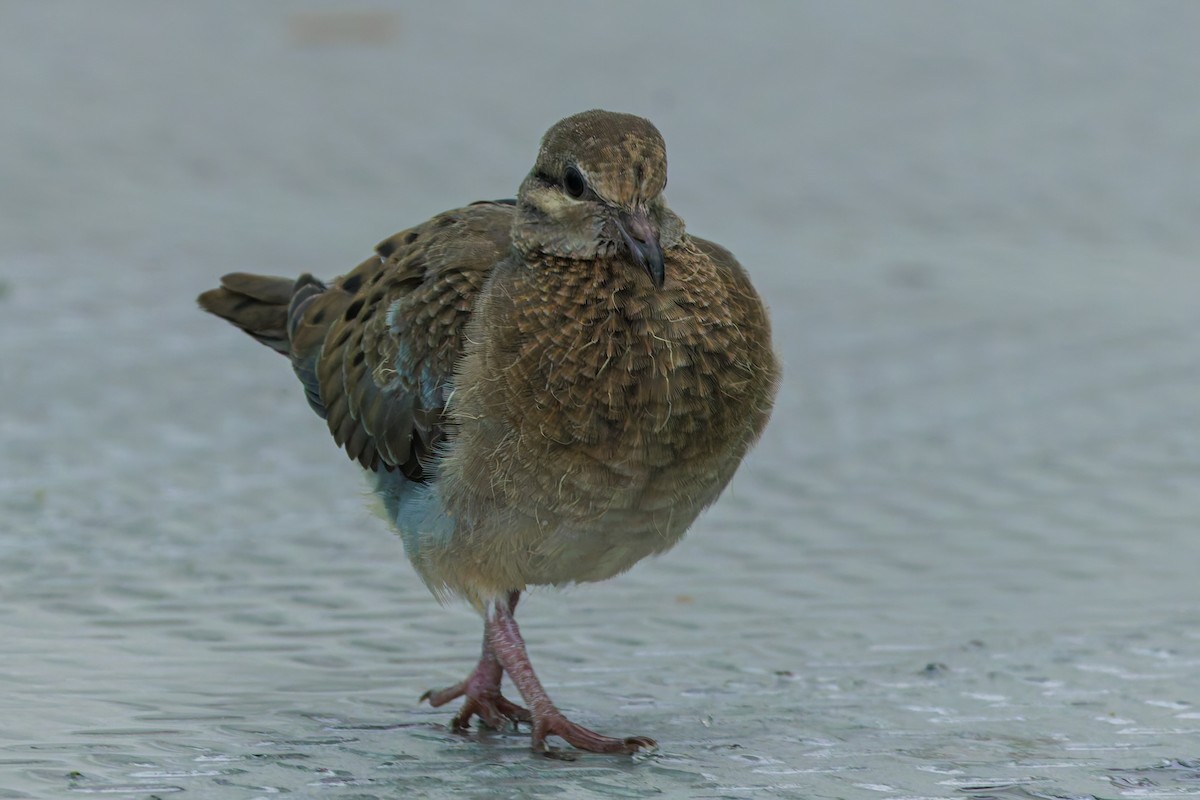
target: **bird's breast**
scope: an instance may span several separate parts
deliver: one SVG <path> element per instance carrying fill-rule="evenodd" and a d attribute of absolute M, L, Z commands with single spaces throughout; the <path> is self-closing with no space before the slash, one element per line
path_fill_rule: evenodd
<path fill-rule="evenodd" d="M 710 485 L 726 481 L 732 456 L 740 457 L 762 415 L 755 405 L 772 368 L 753 349 L 755 316 L 745 297 L 731 294 L 730 283 L 708 260 L 699 258 L 668 264 L 667 283 L 659 290 L 630 263 L 549 261 L 506 265 L 492 276 L 466 334 L 467 348 L 449 410 L 457 425 L 456 440 L 442 472 L 465 507 L 545 512 L 583 518 L 621 508 L 655 507 L 708 497 Z"/>
<path fill-rule="evenodd" d="M 678 304 L 669 293 L 659 297 L 637 297 L 615 307 L 589 306 L 528 338 L 513 362 L 511 394 L 517 423 L 535 418 L 541 435 L 563 443 L 654 450 L 670 449 L 681 443 L 679 435 L 723 412 L 721 405 L 708 402 L 722 373 L 735 366 L 729 352 L 716 349 L 722 325 Z"/>

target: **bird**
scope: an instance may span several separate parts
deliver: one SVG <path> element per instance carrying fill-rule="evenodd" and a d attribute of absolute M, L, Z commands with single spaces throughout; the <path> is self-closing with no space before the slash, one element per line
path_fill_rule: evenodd
<path fill-rule="evenodd" d="M 288 358 L 312 409 L 325 420 L 335 443 L 363 469 L 416 572 L 438 600 L 464 599 L 479 612 L 485 625 L 481 658 L 465 680 L 421 697 L 436 708 L 463 697 L 451 728 L 466 733 L 473 719 L 493 730 L 529 725 L 533 751 L 550 755 L 549 736 L 588 753 L 633 753 L 658 747 L 650 736 L 605 736 L 573 722 L 553 703 L 533 669 L 514 612 L 528 588 L 603 581 L 676 544 L 704 508 L 715 502 L 768 422 L 781 374 L 766 307 L 740 263 L 722 246 L 690 234 L 662 196 L 667 182 L 666 147 L 659 129 L 641 116 L 595 109 L 569 116 L 550 127 L 514 199 L 477 202 L 445 212 L 383 240 L 362 264 L 333 280 L 231 273 L 197 299 L 202 306 Z M 511 702 L 500 689 L 506 674 L 526 705 Z"/>

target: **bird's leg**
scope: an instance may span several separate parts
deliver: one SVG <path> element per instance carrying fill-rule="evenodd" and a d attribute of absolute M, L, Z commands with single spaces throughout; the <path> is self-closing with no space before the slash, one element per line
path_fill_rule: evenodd
<path fill-rule="evenodd" d="M 656 747 L 654 740 L 647 737 L 638 736 L 621 739 L 602 735 L 569 721 L 554 705 L 534 672 L 513 614 L 518 593 L 514 592 L 508 602 L 498 601 L 494 604 L 486 630 L 490 640 L 492 652 L 500 665 L 516 686 L 529 707 L 533 723 L 532 746 L 536 752 L 547 752 L 546 738 L 554 734 L 580 750 L 601 753 L 633 753 L 639 749 Z"/>
<path fill-rule="evenodd" d="M 474 670 L 464 681 L 440 690 L 426 692 L 421 699 L 429 702 L 431 706 L 439 707 L 461 696 L 467 697 L 458 713 L 451 721 L 451 729 L 462 732 L 469 729 L 472 717 L 478 716 L 485 725 L 494 729 L 500 729 L 506 720 L 515 724 L 532 721 L 530 711 L 505 699 L 500 691 L 503 670 L 492 649 L 490 638 L 491 619 L 486 619 L 481 658 Z M 515 606 L 518 595 L 514 593 L 510 600 L 510 613 Z"/>

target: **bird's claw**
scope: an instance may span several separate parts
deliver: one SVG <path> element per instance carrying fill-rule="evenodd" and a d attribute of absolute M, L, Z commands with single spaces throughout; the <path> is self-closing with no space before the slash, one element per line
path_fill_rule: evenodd
<path fill-rule="evenodd" d="M 451 721 L 452 730 L 462 732 L 468 730 L 472 717 L 478 717 L 483 725 L 494 730 L 499 730 L 505 727 L 505 723 L 515 726 L 521 723 L 532 723 L 532 716 L 528 710 L 508 700 L 501 695 L 497 694 L 493 696 L 475 697 L 467 697 L 458 713 Z"/>
<path fill-rule="evenodd" d="M 533 721 L 532 745 L 535 752 L 552 756 L 557 754 L 546 745 L 546 737 L 557 736 L 578 750 L 597 753 L 614 754 L 626 753 L 632 754 L 644 749 L 649 750 L 657 748 L 655 739 L 643 736 L 634 736 L 623 738 L 605 736 L 572 722 L 555 709 L 553 714 L 545 715 Z"/>
<path fill-rule="evenodd" d="M 477 716 L 485 726 L 495 730 L 505 727 L 505 721 L 514 725 L 521 723 L 532 723 L 532 716 L 527 709 L 508 700 L 498 691 L 489 688 L 481 690 L 471 686 L 471 679 L 459 683 L 441 690 L 430 690 L 421 695 L 420 702 L 429 702 L 432 707 L 439 707 L 461 696 L 466 698 L 458 713 L 451 721 L 451 728 L 456 732 L 463 732 L 469 730 L 472 718 Z"/>

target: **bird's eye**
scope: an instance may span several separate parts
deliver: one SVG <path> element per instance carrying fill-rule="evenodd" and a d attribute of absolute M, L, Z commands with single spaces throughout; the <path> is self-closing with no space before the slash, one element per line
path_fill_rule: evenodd
<path fill-rule="evenodd" d="M 585 193 L 587 189 L 587 183 L 583 176 L 575 166 L 571 165 L 564 171 L 562 184 L 565 192 L 572 198 L 577 199 L 581 198 Z"/>

